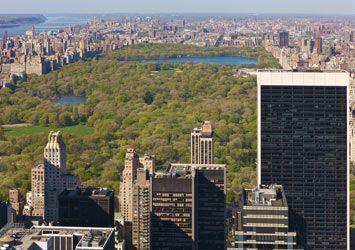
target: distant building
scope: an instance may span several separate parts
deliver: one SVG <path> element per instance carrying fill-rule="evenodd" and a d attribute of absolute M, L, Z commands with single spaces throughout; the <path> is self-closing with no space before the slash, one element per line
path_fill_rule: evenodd
<path fill-rule="evenodd" d="M 25 229 L 23 225 L 18 223 L 16 224 L 7 224 L 0 232 L 1 236 L 0 241 L 0 247 L 8 247 L 0 249 L 8 249 L 21 250 L 25 249 L 62 250 L 115 250 L 114 232 L 114 228 L 103 228 L 97 227 L 93 228 L 87 227 L 72 227 L 50 226 L 34 226 L 30 229 Z"/>
<path fill-rule="evenodd" d="M 81 187 L 74 189 L 65 189 L 59 196 L 59 226 L 97 227 L 114 227 L 114 191 L 109 189 L 103 188 Z"/>
<path fill-rule="evenodd" d="M 259 249 L 296 249 L 296 233 L 289 230 L 289 214 L 287 202 L 283 188 L 281 185 L 274 185 L 266 186 L 262 185 L 254 189 L 243 189 L 235 216 L 235 226 L 233 229 L 233 236 L 232 247 L 228 250 Z"/>
<path fill-rule="evenodd" d="M 38 216 L 42 216 L 46 222 L 58 222 L 58 217 L 59 213 L 58 206 L 59 208 L 58 199 L 59 195 L 63 190 L 76 188 L 79 184 L 79 178 L 66 173 L 66 147 L 62 139 L 62 134 L 59 132 L 53 132 L 51 131 L 48 138 L 48 142 L 44 150 L 44 164 L 36 166 L 32 169 L 31 188 L 32 193 L 31 200 L 33 210 L 31 215 Z"/>
<path fill-rule="evenodd" d="M 354 31 L 351 31 L 349 34 L 349 42 L 354 42 Z"/>
<path fill-rule="evenodd" d="M 23 215 L 32 216 L 33 209 L 32 202 L 32 193 L 33 195 L 32 191 L 30 191 L 26 193 L 26 204 L 24 205 L 23 214 Z M 31 185 L 32 187 L 32 183 L 31 181 Z M 31 175 L 32 177 L 32 174 Z"/>
<path fill-rule="evenodd" d="M 210 164 L 210 165 L 203 164 L 198 165 L 194 164 L 171 164 L 166 174 L 157 174 L 151 181 L 152 188 L 151 199 L 152 206 L 151 209 L 151 245 L 152 249 L 204 249 L 223 250 L 225 246 L 225 165 Z"/>
<path fill-rule="evenodd" d="M 280 33 L 279 31 L 279 47 L 289 47 L 289 32 L 285 31 L 281 31 Z"/>
<path fill-rule="evenodd" d="M 323 42 L 322 37 L 319 36 L 315 38 L 314 45 L 314 49 L 318 55 L 322 54 L 323 52 Z"/>
<path fill-rule="evenodd" d="M 23 211 L 24 203 L 25 202 L 21 201 L 20 194 L 18 189 L 10 189 L 9 192 L 9 202 L 12 208 L 16 211 L 16 215 L 17 215 L 21 216 Z"/>
<path fill-rule="evenodd" d="M 214 153 L 213 136 L 214 135 L 212 125 L 209 121 L 205 121 L 202 125 L 202 128 L 194 128 L 191 133 L 191 164 L 213 164 Z"/>

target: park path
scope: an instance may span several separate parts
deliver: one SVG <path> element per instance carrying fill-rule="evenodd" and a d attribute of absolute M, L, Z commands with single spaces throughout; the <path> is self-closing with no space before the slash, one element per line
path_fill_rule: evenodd
<path fill-rule="evenodd" d="M 32 124 L 28 123 L 20 123 L 16 124 L 5 124 L 0 126 L 4 128 L 6 129 L 7 128 L 12 128 L 23 127 L 32 126 Z"/>

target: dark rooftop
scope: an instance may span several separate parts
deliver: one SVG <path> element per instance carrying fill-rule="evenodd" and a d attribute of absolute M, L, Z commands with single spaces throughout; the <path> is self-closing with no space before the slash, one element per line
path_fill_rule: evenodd
<path fill-rule="evenodd" d="M 106 188 L 85 187 L 84 187 L 77 187 L 79 188 L 71 189 L 67 189 L 63 191 L 60 195 L 62 197 L 66 196 L 70 197 L 85 196 L 109 196 L 113 195 L 113 190 Z"/>

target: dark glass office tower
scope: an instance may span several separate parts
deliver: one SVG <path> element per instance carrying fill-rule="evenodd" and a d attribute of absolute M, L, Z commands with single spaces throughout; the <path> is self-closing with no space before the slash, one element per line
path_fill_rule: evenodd
<path fill-rule="evenodd" d="M 226 174 L 225 165 L 215 164 L 178 164 L 170 164 L 166 173 L 156 174 L 151 180 L 151 249 L 158 250 L 225 250 L 225 186 Z"/>
<path fill-rule="evenodd" d="M 341 72 L 326 73 L 275 71 L 259 71 L 258 76 L 258 132 L 258 182 L 264 184 L 277 183 L 283 185 L 291 213 L 290 216 L 299 236 L 299 242 L 307 249 L 348 249 L 348 146 L 347 131 L 348 127 L 347 116 L 347 93 L 348 77 L 347 73 Z"/>
<path fill-rule="evenodd" d="M 216 168 L 210 167 L 205 168 L 201 167 L 195 170 L 195 211 L 195 217 L 196 249 L 207 250 L 225 250 L 225 210 L 226 206 L 225 189 L 225 167 L 220 167 Z"/>

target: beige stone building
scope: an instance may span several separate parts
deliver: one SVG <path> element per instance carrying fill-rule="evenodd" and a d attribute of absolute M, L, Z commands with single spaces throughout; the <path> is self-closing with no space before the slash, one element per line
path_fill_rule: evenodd
<path fill-rule="evenodd" d="M 27 201 L 27 204 L 31 203 L 32 209 L 32 214 L 30 215 L 37 216 L 42 216 L 44 219 L 45 213 L 45 206 L 44 208 L 45 200 L 45 183 L 44 185 L 45 169 L 44 164 L 40 164 L 32 168 L 31 175 L 31 194 L 32 192 L 31 198 L 32 198 L 31 202 Z"/>
<path fill-rule="evenodd" d="M 69 189 L 77 187 L 79 185 L 79 181 L 78 177 L 68 174 L 66 170 L 66 147 L 63 141 L 61 132 L 53 132 L 51 131 L 48 138 L 48 142 L 44 150 L 44 164 L 36 166 L 32 169 L 31 188 L 32 195 L 31 196 L 32 210 L 33 208 L 32 215 L 37 216 L 42 216 L 45 221 L 49 222 L 53 221 L 54 222 L 58 221 L 58 195 L 65 189 Z"/>
<path fill-rule="evenodd" d="M 135 249 L 144 250 L 150 250 L 150 178 L 149 171 L 141 168 L 137 170 L 137 180 L 133 187 L 133 210 L 132 233 L 132 243 Z"/>
<path fill-rule="evenodd" d="M 119 196 L 120 204 L 120 211 L 125 221 L 132 222 L 133 217 L 132 210 L 133 186 L 137 179 L 137 169 L 144 169 L 149 171 L 149 173 L 153 173 L 154 169 L 155 161 L 154 156 L 144 155 L 142 158 L 138 155 L 133 147 L 128 147 L 125 158 L 125 167 L 122 174 L 122 179 L 120 185 L 120 192 Z"/>
<path fill-rule="evenodd" d="M 133 211 L 133 193 L 137 180 L 137 173 L 141 170 L 145 171 L 149 174 L 153 174 L 154 170 L 155 162 L 155 156 L 145 155 L 139 158 L 139 156 L 133 147 L 128 147 L 125 158 L 125 167 L 122 174 L 122 179 L 120 183 L 119 202 L 119 208 L 125 222 L 126 229 L 125 229 L 127 244 L 130 245 L 132 244 L 132 233 Z M 138 192 L 143 191 L 139 188 L 135 190 Z"/>
<path fill-rule="evenodd" d="M 194 128 L 191 133 L 191 164 L 213 164 L 214 153 L 213 146 L 213 130 L 212 125 L 209 121 L 205 121 L 202 125 L 202 128 Z"/>

